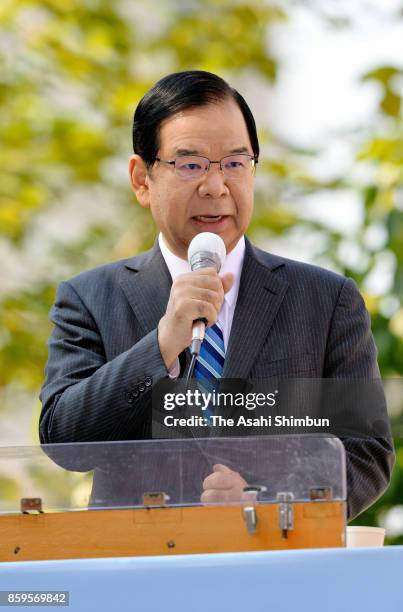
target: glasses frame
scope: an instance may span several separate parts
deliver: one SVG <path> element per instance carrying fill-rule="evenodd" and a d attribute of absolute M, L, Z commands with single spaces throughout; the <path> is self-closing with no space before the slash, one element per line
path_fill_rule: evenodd
<path fill-rule="evenodd" d="M 206 175 L 210 169 L 212 164 L 220 164 L 220 170 L 224 176 L 231 179 L 235 177 L 228 176 L 223 168 L 222 164 L 224 160 L 231 157 L 240 156 L 248 157 L 253 164 L 251 173 L 254 174 L 258 162 L 258 158 L 254 155 L 243 153 L 235 153 L 233 154 L 224 156 L 221 160 L 211 160 L 204 156 L 200 155 L 191 154 L 187 155 L 178 155 L 175 159 L 171 160 L 166 160 L 156 157 L 155 160 L 157 162 L 168 164 L 173 166 L 176 175 L 183 180 L 195 180 L 200 178 Z M 196 177 L 190 177 L 186 178 L 179 175 L 175 165 L 177 160 L 182 158 L 186 158 L 189 157 L 194 157 L 208 161 L 208 165 L 203 173 Z"/>

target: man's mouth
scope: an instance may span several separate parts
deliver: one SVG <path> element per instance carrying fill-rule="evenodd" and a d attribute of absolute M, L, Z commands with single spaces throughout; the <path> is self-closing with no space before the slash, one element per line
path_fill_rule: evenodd
<path fill-rule="evenodd" d="M 195 220 L 204 222 L 208 223 L 212 223 L 220 221 L 224 216 L 225 215 L 214 215 L 216 216 L 210 215 L 200 215 L 193 217 Z"/>

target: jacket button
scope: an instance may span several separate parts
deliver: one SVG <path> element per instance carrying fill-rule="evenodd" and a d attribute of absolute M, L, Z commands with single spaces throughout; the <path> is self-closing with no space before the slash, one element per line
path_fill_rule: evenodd
<path fill-rule="evenodd" d="M 140 383 L 138 387 L 138 388 L 140 392 L 144 392 L 145 388 L 145 384 L 144 383 Z"/>
<path fill-rule="evenodd" d="M 139 396 L 139 392 L 138 388 L 135 388 L 131 394 L 134 397 L 132 398 L 137 398 Z"/>
<path fill-rule="evenodd" d="M 151 386 L 152 382 L 152 379 L 149 377 L 148 376 L 145 380 L 145 384 L 147 388 L 148 387 Z"/>

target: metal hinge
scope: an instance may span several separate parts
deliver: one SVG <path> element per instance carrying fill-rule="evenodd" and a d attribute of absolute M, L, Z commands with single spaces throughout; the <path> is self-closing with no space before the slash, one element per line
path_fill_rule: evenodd
<path fill-rule="evenodd" d="M 165 506 L 167 501 L 171 498 L 163 492 L 144 492 L 142 498 L 143 506 L 150 507 L 158 507 Z"/>
<path fill-rule="evenodd" d="M 309 493 L 310 491 L 310 499 L 314 501 L 323 500 L 332 500 L 333 496 L 332 489 L 331 487 L 316 487 L 314 488 L 310 488 Z"/>
<path fill-rule="evenodd" d="M 21 513 L 25 514 L 38 513 L 44 513 L 42 507 L 42 502 L 41 498 L 21 498 L 20 503 L 20 507 Z"/>

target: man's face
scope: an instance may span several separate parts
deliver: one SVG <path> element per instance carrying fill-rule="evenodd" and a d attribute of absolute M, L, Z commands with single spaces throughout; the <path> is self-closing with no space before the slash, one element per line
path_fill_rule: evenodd
<path fill-rule="evenodd" d="M 249 225 L 253 207 L 253 174 L 251 170 L 242 178 L 228 178 L 220 170 L 219 164 L 211 165 L 209 171 L 199 178 L 189 180 L 178 177 L 172 165 L 156 162 L 150 173 L 141 172 L 142 159 L 133 155 L 130 166 L 133 185 L 140 204 L 149 208 L 169 247 L 177 255 L 186 259 L 188 246 L 194 236 L 201 232 L 209 231 L 221 235 L 226 245 L 227 252 L 232 250 Z M 237 152 L 253 153 L 246 125 L 241 111 L 234 100 L 229 99 L 218 103 L 187 109 L 168 118 L 160 125 L 160 147 L 157 156 L 164 160 L 172 160 L 186 150 L 214 161 Z"/>

